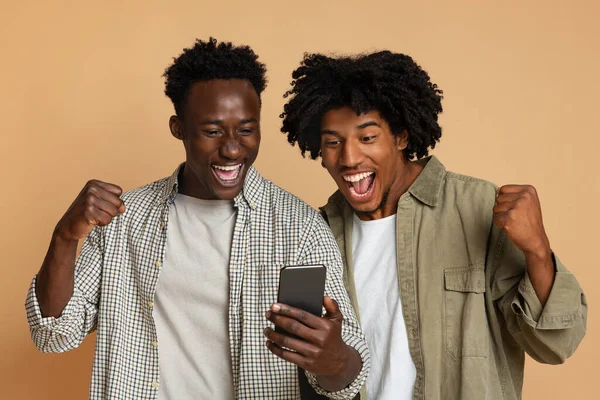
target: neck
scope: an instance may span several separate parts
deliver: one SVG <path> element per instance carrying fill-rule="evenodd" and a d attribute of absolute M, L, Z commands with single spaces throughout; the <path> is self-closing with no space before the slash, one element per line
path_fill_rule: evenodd
<path fill-rule="evenodd" d="M 386 192 L 379 207 L 375 210 L 371 212 L 356 212 L 357 216 L 362 220 L 372 220 L 384 218 L 396 214 L 399 200 L 408 190 L 423 169 L 422 166 L 414 162 L 403 160 L 401 166 L 397 169 L 397 173 L 390 188 Z"/>
<path fill-rule="evenodd" d="M 178 180 L 178 192 L 184 195 L 201 199 L 212 200 L 215 198 L 213 197 L 207 196 L 207 191 L 204 185 L 202 184 L 186 162 L 182 169 L 179 173 Z"/>

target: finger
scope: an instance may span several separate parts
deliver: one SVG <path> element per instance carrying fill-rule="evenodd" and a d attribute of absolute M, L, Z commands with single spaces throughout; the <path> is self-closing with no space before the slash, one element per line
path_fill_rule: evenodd
<path fill-rule="evenodd" d="M 265 328 L 263 333 L 268 339 L 276 344 L 280 347 L 292 350 L 306 357 L 314 357 L 318 352 L 318 348 L 315 346 L 305 341 L 297 339 L 285 334 L 277 332 L 269 328 Z"/>
<path fill-rule="evenodd" d="M 93 205 L 89 205 L 85 211 L 84 216 L 86 220 L 90 225 L 96 226 L 104 226 L 109 224 L 112 220 L 112 216 Z"/>
<path fill-rule="evenodd" d="M 508 185 L 504 185 L 500 187 L 497 191 L 498 194 L 511 193 L 518 193 L 524 191 L 527 185 L 509 184 Z"/>
<path fill-rule="evenodd" d="M 93 194 L 97 197 L 114 205 L 122 214 L 125 210 L 124 203 L 122 199 L 117 195 L 107 190 L 100 186 L 91 186 L 88 191 L 88 192 Z"/>
<path fill-rule="evenodd" d="M 287 361 L 297 365 L 306 370 L 306 365 L 307 365 L 305 357 L 298 353 L 293 352 L 282 348 L 276 344 L 268 340 L 266 343 L 267 348 L 274 354 L 280 358 Z"/>
<path fill-rule="evenodd" d="M 509 225 L 511 217 L 510 215 L 510 211 L 505 211 L 507 212 L 500 212 L 496 214 L 494 214 L 493 221 L 498 227 L 504 230 L 506 230 Z"/>
<path fill-rule="evenodd" d="M 101 187 L 107 191 L 117 196 L 120 196 L 123 192 L 122 188 L 116 185 L 98 180 L 91 180 L 88 184 L 96 185 Z"/>
<path fill-rule="evenodd" d="M 314 343 L 316 339 L 316 332 L 302 323 L 292 318 L 276 314 L 276 313 L 268 311 L 265 316 L 270 321 L 277 327 L 281 328 L 287 332 L 303 339 L 309 342 Z"/>
<path fill-rule="evenodd" d="M 91 195 L 91 199 L 92 205 L 99 209 L 100 210 L 110 215 L 111 217 L 112 218 L 119 214 L 119 208 L 117 207 L 112 203 L 101 198 Z"/>
<path fill-rule="evenodd" d="M 294 319 L 311 328 L 319 328 L 323 326 L 323 322 L 320 317 L 314 315 L 304 310 L 286 305 L 287 304 L 276 303 L 271 306 L 271 311 L 277 314 L 288 317 Z"/>
<path fill-rule="evenodd" d="M 514 202 L 515 201 L 522 197 L 522 192 L 517 192 L 519 193 L 505 193 L 499 194 L 496 198 L 496 203 Z"/>
<path fill-rule="evenodd" d="M 515 202 L 505 202 L 503 203 L 498 203 L 494 205 L 493 209 L 493 213 L 495 214 L 499 213 L 506 212 L 514 208 L 515 204 Z"/>
<path fill-rule="evenodd" d="M 323 304 L 326 311 L 325 318 L 332 320 L 339 320 L 339 321 L 343 320 L 343 316 L 336 301 L 328 296 L 324 296 Z"/>

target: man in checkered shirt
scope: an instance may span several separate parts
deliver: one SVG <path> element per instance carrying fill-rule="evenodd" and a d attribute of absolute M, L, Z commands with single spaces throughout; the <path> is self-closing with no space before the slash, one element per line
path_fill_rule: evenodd
<path fill-rule="evenodd" d="M 187 160 L 169 177 L 123 194 L 118 186 L 96 180 L 89 181 L 56 226 L 46 258 L 29 291 L 26 305 L 32 338 L 42 352 L 63 352 L 76 348 L 91 331 L 98 330 L 90 391 L 90 399 L 300 399 L 298 366 L 305 371 L 306 379 L 318 394 L 335 399 L 354 398 L 365 381 L 369 366 L 368 350 L 342 281 L 342 262 L 337 245 L 324 221 L 312 208 L 260 176 L 253 166 L 260 143 L 260 95 L 266 86 L 265 67 L 250 48 L 209 39 L 186 49 L 165 72 L 167 96 L 172 100 L 176 113 L 169 122 L 172 135 L 183 142 Z M 284 265 L 309 265 L 322 264 L 327 267 L 325 315 L 321 318 L 276 302 L 279 272 Z M 85 237 L 80 256 L 76 261 L 77 242 Z M 274 332 L 274 324 L 296 336 Z"/>

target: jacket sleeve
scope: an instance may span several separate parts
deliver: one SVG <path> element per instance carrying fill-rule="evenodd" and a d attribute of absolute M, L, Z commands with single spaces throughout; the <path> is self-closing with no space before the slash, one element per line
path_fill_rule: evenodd
<path fill-rule="evenodd" d="M 26 299 L 26 305 L 27 318 L 30 328 L 31 336 L 36 346 L 40 351 L 56 353 L 68 351 L 78 347 L 88 333 L 92 332 L 96 327 L 102 267 L 102 241 L 100 228 L 94 228 L 85 240 L 76 264 L 73 295 L 58 318 L 42 316 L 36 294 L 36 286 L 37 276 L 33 278 Z"/>
<path fill-rule="evenodd" d="M 574 275 L 570 273 L 557 257 L 553 254 L 556 274 L 548 300 L 544 306 L 539 301 L 527 272 L 525 256 L 519 249 L 515 247 L 505 233 L 494 225 L 492 229 L 491 240 L 488 255 L 488 268 L 492 268 L 491 294 L 506 322 L 509 332 L 522 349 L 538 362 L 550 364 L 560 364 L 573 354 L 586 333 L 587 309 L 587 302 L 584 294 Z"/>

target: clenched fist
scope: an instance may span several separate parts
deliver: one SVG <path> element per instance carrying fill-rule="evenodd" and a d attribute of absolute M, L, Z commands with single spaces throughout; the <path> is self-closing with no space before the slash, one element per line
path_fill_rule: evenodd
<path fill-rule="evenodd" d="M 533 186 L 529 185 L 506 185 L 499 188 L 497 192 L 496 204 L 493 209 L 494 215 L 494 223 L 505 231 L 507 235 L 514 245 L 526 254 L 536 254 L 547 253 L 550 248 L 549 241 L 544 228 L 543 223 L 540 203 L 537 192 Z"/>
<path fill-rule="evenodd" d="M 63 239 L 71 241 L 77 241 L 86 237 L 89 232 L 96 226 L 103 226 L 109 224 L 114 217 L 125 212 L 125 207 L 123 202 L 119 197 L 122 193 L 122 189 L 115 185 L 97 180 L 89 180 L 57 225 L 54 233 Z"/>

